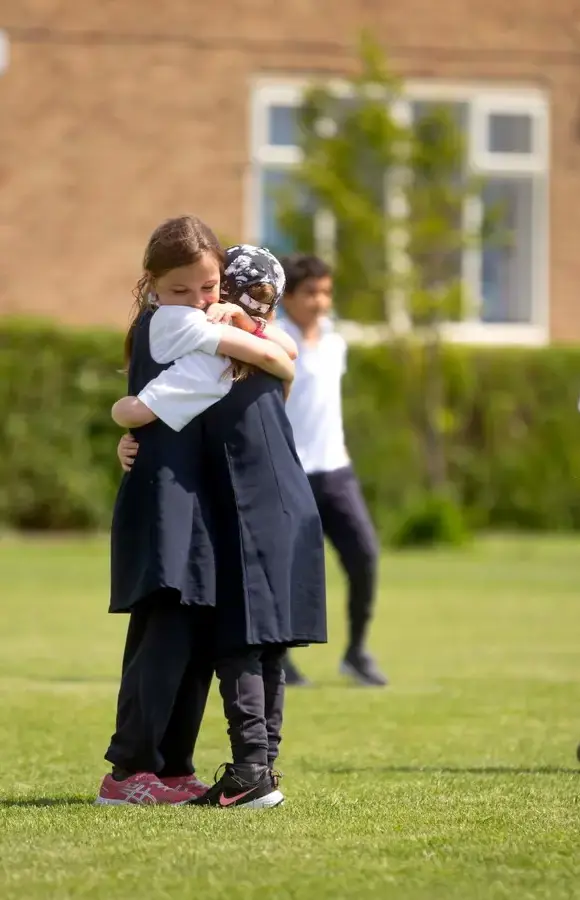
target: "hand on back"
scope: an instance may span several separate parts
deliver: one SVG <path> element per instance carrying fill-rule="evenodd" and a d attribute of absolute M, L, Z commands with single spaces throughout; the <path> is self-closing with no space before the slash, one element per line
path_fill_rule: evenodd
<path fill-rule="evenodd" d="M 131 433 L 126 433 L 121 438 L 118 444 L 117 453 L 123 471 L 130 472 L 139 449 L 139 445 Z"/>

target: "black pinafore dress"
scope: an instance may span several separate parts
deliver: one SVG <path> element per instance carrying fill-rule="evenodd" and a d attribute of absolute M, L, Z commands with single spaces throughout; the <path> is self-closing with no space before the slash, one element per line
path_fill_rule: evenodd
<path fill-rule="evenodd" d="M 260 371 L 234 384 L 227 396 L 200 416 L 204 464 L 211 501 L 217 589 L 216 630 L 218 654 L 225 654 L 261 645 L 284 645 L 288 647 L 327 641 L 324 546 L 321 522 L 309 482 L 296 453 L 292 430 L 285 411 L 282 382 Z"/>
<path fill-rule="evenodd" d="M 196 418 L 178 434 L 159 420 L 135 431 L 139 450 L 131 471 L 123 476 L 116 499 L 111 530 L 111 586 L 110 613 L 130 612 L 136 603 L 165 588 L 179 590 L 183 604 L 215 605 L 215 563 L 210 510 L 205 498 L 206 476 L 203 465 L 201 418 Z M 153 311 L 145 311 L 136 324 L 128 379 L 129 393 L 135 395 L 168 366 L 156 363 L 150 354 L 149 329 Z"/>

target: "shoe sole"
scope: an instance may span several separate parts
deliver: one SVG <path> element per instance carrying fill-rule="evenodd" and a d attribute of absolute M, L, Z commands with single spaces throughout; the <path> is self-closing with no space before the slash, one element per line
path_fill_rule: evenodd
<path fill-rule="evenodd" d="M 377 683 L 369 681 L 360 674 L 354 666 L 347 662 L 342 662 L 339 669 L 340 674 L 353 680 L 360 686 L 371 688 L 387 687 L 388 682 L 382 683 Z"/>
<path fill-rule="evenodd" d="M 278 789 L 269 794 L 246 803 L 241 804 L 237 807 L 231 807 L 234 808 L 255 810 L 273 808 L 280 806 L 284 803 L 285 799 L 284 795 Z"/>
<path fill-rule="evenodd" d="M 108 806 L 106 805 L 115 806 L 121 805 L 140 806 L 158 806 L 162 805 L 167 806 L 182 806 L 190 804 L 191 800 L 185 800 L 174 803 L 161 804 L 161 803 L 136 803 L 125 800 L 106 799 L 106 798 L 97 797 L 93 804 L 95 806 Z"/>

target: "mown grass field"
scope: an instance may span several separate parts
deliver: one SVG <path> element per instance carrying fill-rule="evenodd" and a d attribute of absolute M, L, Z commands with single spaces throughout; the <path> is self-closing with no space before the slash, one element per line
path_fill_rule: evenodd
<path fill-rule="evenodd" d="M 331 643 L 327 647 L 301 651 L 298 660 L 317 686 L 289 693 L 283 753 L 285 808 L 262 813 L 200 809 L 94 808 L 91 804 L 104 769 L 102 756 L 111 733 L 125 618 L 107 616 L 107 547 L 105 539 L 24 541 L 8 538 L 0 542 L 0 897 L 4 900 L 63 898 L 174 900 L 196 897 L 206 900 L 315 900 L 345 898 L 416 900 L 499 898 L 550 900 L 580 897 L 580 770 L 574 756 L 580 736 L 580 539 L 489 539 L 464 552 L 384 556 L 380 599 L 371 643 L 393 682 L 385 692 L 346 687 L 337 674 L 344 625 L 342 585 L 336 569 L 330 568 Z M 208 778 L 229 754 L 217 697 L 214 692 L 197 757 L 199 772 Z"/>

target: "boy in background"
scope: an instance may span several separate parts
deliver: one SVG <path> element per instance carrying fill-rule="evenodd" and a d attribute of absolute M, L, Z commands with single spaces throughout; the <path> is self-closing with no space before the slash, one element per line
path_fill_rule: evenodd
<path fill-rule="evenodd" d="M 376 588 L 378 551 L 376 535 L 345 446 L 342 410 L 341 381 L 346 369 L 346 342 L 334 329 L 328 317 L 332 306 L 332 272 L 329 266 L 316 256 L 294 255 L 282 260 L 286 278 L 286 291 L 283 299 L 284 315 L 275 323 L 294 338 L 299 349 L 294 383 L 286 408 L 293 430 L 297 451 L 313 490 L 325 534 L 335 548 L 348 580 L 348 645 L 339 670 L 364 686 L 384 686 L 389 682 L 366 649 L 366 636 L 372 613 Z M 307 685 L 307 681 L 287 655 L 285 661 L 286 683 L 290 685 Z"/>

